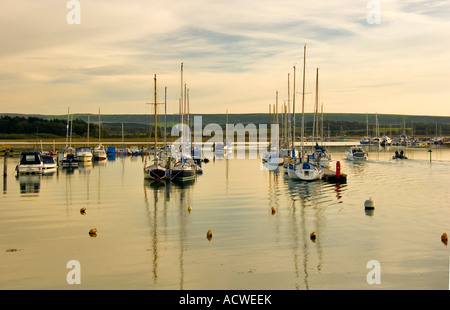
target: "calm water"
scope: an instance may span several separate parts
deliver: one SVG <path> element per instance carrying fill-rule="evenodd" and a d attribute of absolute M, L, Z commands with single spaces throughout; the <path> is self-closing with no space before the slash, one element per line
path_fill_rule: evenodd
<path fill-rule="evenodd" d="M 321 181 L 310 183 L 295 182 L 285 179 L 282 167 L 277 173 L 263 168 L 259 159 L 231 159 L 217 158 L 204 165 L 204 174 L 199 176 L 194 184 L 182 187 L 175 184 L 154 186 L 143 180 L 143 157 L 126 157 L 78 168 L 72 172 L 62 169 L 52 176 L 15 178 L 13 171 L 18 159 L 8 159 L 8 176 L 3 183 L 3 192 L 0 198 L 0 289 L 224 289 L 306 290 L 331 289 L 449 289 L 449 247 L 442 243 L 440 237 L 445 232 L 450 233 L 450 195 L 448 189 L 450 178 L 450 148 L 433 148 L 432 163 L 426 149 L 407 149 L 408 160 L 400 161 L 389 160 L 395 149 L 384 150 L 370 149 L 368 163 L 354 163 L 346 161 L 344 152 L 347 148 L 329 147 L 333 157 L 333 171 L 336 160 L 341 160 L 342 172 L 348 175 L 347 183 L 338 185 Z M 66 264 L 71 260 L 79 261 L 81 268 L 81 285 L 68 285 L 66 278 L 69 271 Z M 366 266 L 371 259 L 380 262 L 381 284 L 367 284 L 367 274 L 372 270 Z M 375 201 L 375 210 L 371 214 L 364 211 L 364 201 L 370 197 Z M 90 228 L 98 228 L 97 237 L 89 237 Z M 314 243 L 309 236 L 313 230 L 318 236 Z M 205 237 L 209 229 L 214 236 L 210 241 Z M 86 207 L 86 215 L 79 214 L 82 207 Z M 278 211 L 272 215 L 271 206 Z"/>

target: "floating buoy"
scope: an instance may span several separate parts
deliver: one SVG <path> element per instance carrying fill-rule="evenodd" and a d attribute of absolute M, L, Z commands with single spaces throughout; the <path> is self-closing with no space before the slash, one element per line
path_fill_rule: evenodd
<path fill-rule="evenodd" d="M 370 210 L 374 209 L 374 203 L 371 197 L 367 200 L 366 199 L 364 206 L 365 204 L 365 209 L 369 209 Z"/>
<path fill-rule="evenodd" d="M 89 232 L 89 234 L 91 237 L 95 237 L 97 234 L 97 229 L 96 228 L 92 228 Z"/>
<path fill-rule="evenodd" d="M 316 237 L 316 233 L 314 230 L 310 235 L 310 239 L 314 241 L 315 241 Z"/>
<path fill-rule="evenodd" d="M 80 210 L 80 214 L 85 215 L 86 213 L 86 208 L 84 207 L 83 206 Z"/>
<path fill-rule="evenodd" d="M 275 206 L 274 208 L 272 205 L 271 210 L 272 215 L 274 215 L 276 212 Z"/>
<path fill-rule="evenodd" d="M 448 239 L 447 233 L 443 233 L 441 236 L 441 241 L 446 245 L 447 245 Z"/>
<path fill-rule="evenodd" d="M 207 239 L 210 241 L 212 238 L 212 231 L 210 230 L 209 229 L 207 233 L 206 236 L 207 234 Z"/>
<path fill-rule="evenodd" d="M 188 208 L 188 212 L 191 213 L 192 209 L 192 207 L 190 205 Z"/>

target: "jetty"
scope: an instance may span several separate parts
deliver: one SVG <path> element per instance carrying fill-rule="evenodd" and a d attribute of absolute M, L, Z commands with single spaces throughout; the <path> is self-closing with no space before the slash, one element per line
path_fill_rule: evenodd
<path fill-rule="evenodd" d="M 326 168 L 322 168 L 323 174 L 322 179 L 329 182 L 336 183 L 346 183 L 347 179 L 347 175 L 341 172 L 341 168 L 340 161 L 336 161 L 336 171 L 332 171 L 332 170 Z"/>
<path fill-rule="evenodd" d="M 347 175 L 342 173 L 338 176 L 335 171 L 330 170 L 322 167 L 323 175 L 322 179 L 329 182 L 336 183 L 346 183 L 347 179 Z"/>

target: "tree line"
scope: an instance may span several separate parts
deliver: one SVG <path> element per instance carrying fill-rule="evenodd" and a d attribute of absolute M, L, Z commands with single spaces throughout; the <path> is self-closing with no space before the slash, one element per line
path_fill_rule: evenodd
<path fill-rule="evenodd" d="M 89 139 L 96 139 L 99 135 L 99 126 L 95 123 L 89 123 L 81 119 L 74 119 L 69 123 L 65 120 L 56 118 L 52 119 L 47 119 L 31 116 L 26 117 L 22 116 L 0 116 L 0 138 L 62 138 L 69 134 L 74 138 L 87 138 L 88 128 L 89 126 Z M 450 124 L 416 123 L 410 123 L 403 126 L 395 126 L 387 124 L 379 124 L 379 131 L 381 135 L 385 134 L 391 136 L 395 136 L 403 134 L 411 136 L 417 135 L 428 136 L 437 136 L 450 134 Z M 365 136 L 368 131 L 370 137 L 375 135 L 375 129 L 373 125 L 368 129 L 366 123 L 354 121 L 337 121 L 327 120 L 319 125 L 320 134 L 326 137 Z M 123 138 L 146 138 L 154 136 L 154 127 L 152 124 L 120 123 L 101 123 L 101 137 L 104 138 Z M 305 123 L 305 136 L 307 137 L 313 134 L 313 122 L 309 121 Z M 158 127 L 158 136 L 162 138 L 164 131 L 164 123 L 160 123 L 162 127 Z M 296 123 L 297 135 L 301 134 L 300 133 L 301 122 Z M 170 137 L 172 123 L 167 129 L 168 136 Z M 284 125 L 280 123 L 280 132 L 282 133 L 284 129 Z M 218 124 L 225 128 L 223 124 Z"/>

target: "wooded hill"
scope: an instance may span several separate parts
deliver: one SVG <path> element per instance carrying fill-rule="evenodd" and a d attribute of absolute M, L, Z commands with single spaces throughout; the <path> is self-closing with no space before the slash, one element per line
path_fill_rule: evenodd
<path fill-rule="evenodd" d="M 406 133 L 407 135 L 438 136 L 450 134 L 450 117 L 444 116 L 427 116 L 376 114 L 353 114 L 323 113 L 323 126 L 324 136 L 336 137 L 351 136 L 365 136 L 368 130 L 369 136 L 375 134 L 376 117 L 378 120 L 379 133 L 393 136 Z M 68 115 L 10 114 L 0 114 L 0 138 L 16 139 L 25 138 L 58 138 L 65 137 L 67 133 Z M 153 128 L 154 120 L 152 115 L 136 114 L 106 114 L 101 116 L 102 138 L 122 138 L 122 123 L 125 138 L 138 137 L 148 137 L 153 135 Z M 98 127 L 99 117 L 95 114 L 74 114 L 69 117 L 74 120 L 69 128 L 72 132 L 73 137 L 87 137 L 88 125 L 89 120 L 89 136 L 95 139 L 98 135 Z M 271 124 L 274 120 L 274 116 L 266 113 L 258 114 L 228 114 L 228 124 Z M 195 116 L 202 116 L 203 127 L 208 124 L 218 124 L 225 130 L 226 114 L 191 114 L 190 119 L 192 125 Z M 180 122 L 180 115 L 158 115 L 159 136 L 162 134 L 166 118 L 169 136 L 172 125 Z M 314 115 L 308 112 L 305 116 L 305 135 L 309 137 L 312 133 Z M 302 116 L 297 114 L 295 120 L 296 126 L 300 132 Z M 284 124 L 284 115 L 278 113 L 278 122 L 282 130 Z M 322 126 L 322 115 L 319 115 L 320 128 Z"/>

